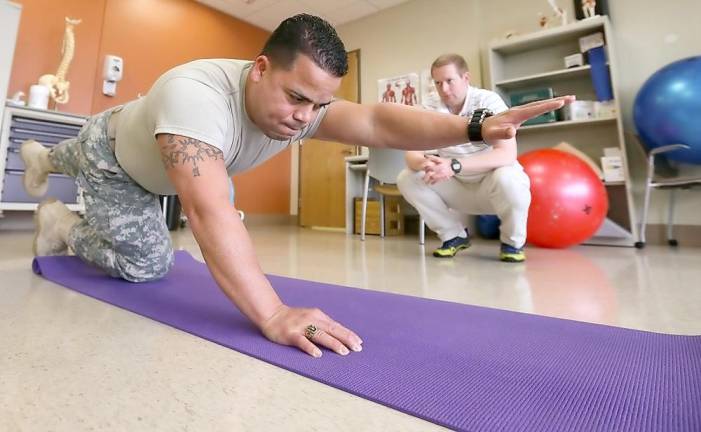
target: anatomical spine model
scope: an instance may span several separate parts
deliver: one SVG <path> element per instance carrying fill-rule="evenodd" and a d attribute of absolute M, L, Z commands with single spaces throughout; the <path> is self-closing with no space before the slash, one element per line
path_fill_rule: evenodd
<path fill-rule="evenodd" d="M 566 11 L 561 8 L 557 5 L 556 0 L 547 0 L 548 3 L 553 11 L 552 18 L 542 13 L 537 14 L 539 18 L 538 21 L 540 28 L 546 28 L 550 27 L 554 20 L 558 20 L 560 25 L 566 25 L 568 22 L 568 16 Z"/>
<path fill-rule="evenodd" d="M 70 84 L 65 78 L 70 64 L 74 56 L 75 42 L 74 27 L 82 22 L 80 19 L 72 19 L 66 16 L 65 21 L 66 23 L 61 53 L 62 53 L 62 58 L 55 75 L 48 74 L 42 75 L 39 79 L 39 84 L 49 87 L 51 99 L 57 104 L 66 104 L 69 100 L 69 94 L 68 92 Z"/>

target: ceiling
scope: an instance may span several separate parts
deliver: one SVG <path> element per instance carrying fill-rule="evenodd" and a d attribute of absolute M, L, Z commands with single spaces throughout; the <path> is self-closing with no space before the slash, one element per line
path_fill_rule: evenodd
<path fill-rule="evenodd" d="M 197 1 L 259 27 L 273 31 L 282 20 L 298 13 L 307 13 L 323 17 L 334 26 L 337 26 L 376 13 L 381 10 L 406 2 L 408 0 L 195 0 Z"/>

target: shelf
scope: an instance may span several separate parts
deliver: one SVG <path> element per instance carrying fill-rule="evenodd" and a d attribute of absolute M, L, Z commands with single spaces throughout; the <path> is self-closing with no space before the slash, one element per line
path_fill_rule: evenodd
<path fill-rule="evenodd" d="M 556 95 L 572 94 L 586 100 L 595 100 L 596 89 L 591 78 L 592 65 L 585 65 L 565 69 L 564 58 L 580 51 L 579 38 L 601 32 L 605 43 L 611 88 L 615 91 L 618 86 L 616 80 L 614 39 L 609 19 L 605 16 L 597 16 L 562 26 L 536 31 L 531 33 L 494 41 L 488 46 L 488 71 L 492 89 L 503 98 L 509 99 L 514 92 L 539 87 L 550 87 Z M 549 148 L 565 140 L 576 148 L 586 150 L 585 154 L 596 163 L 604 148 L 617 147 L 624 158 L 626 153 L 619 101 L 615 101 L 616 113 L 606 113 L 612 117 L 559 121 L 522 126 L 518 131 L 519 146 L 521 151 Z M 629 172 L 625 168 L 623 181 L 611 181 L 599 180 L 609 195 L 609 216 L 615 218 L 617 222 L 607 218 L 595 235 L 583 244 L 633 247 L 638 234 Z"/>
<path fill-rule="evenodd" d="M 535 82 L 568 80 L 581 77 L 588 77 L 591 69 L 590 65 L 581 66 L 572 68 L 553 71 L 505 80 L 496 83 L 494 85 L 503 89 L 507 89 L 524 86 Z"/>
<path fill-rule="evenodd" d="M 611 123 L 616 121 L 617 117 L 612 117 L 610 118 L 606 118 L 587 120 L 580 120 L 558 121 L 555 122 L 523 126 L 518 129 L 518 133 L 523 132 L 544 129 L 555 129 L 584 126 L 591 126 Z"/>
<path fill-rule="evenodd" d="M 45 118 L 49 120 L 55 120 L 63 122 L 69 121 L 74 121 L 76 125 L 82 126 L 85 123 L 87 116 L 85 115 L 69 113 L 56 110 L 42 109 L 33 108 L 26 106 L 18 106 L 6 100 L 5 107 L 17 110 L 18 114 L 23 117 L 40 118 Z"/>
<path fill-rule="evenodd" d="M 35 211 L 39 204 L 37 203 L 24 203 L 4 202 L 0 202 L 0 212 L 5 211 Z M 80 212 L 84 212 L 84 206 L 80 204 L 74 204 L 66 204 L 66 207 L 72 211 Z"/>
<path fill-rule="evenodd" d="M 490 47 L 491 50 L 500 54 L 513 54 L 554 45 L 579 38 L 597 31 L 603 31 L 606 21 L 606 17 L 602 16 L 595 17 L 575 22 L 567 25 L 539 31 L 528 34 L 518 36 L 508 39 L 494 42 Z"/>
<path fill-rule="evenodd" d="M 367 155 L 355 155 L 353 156 L 348 156 L 344 158 L 345 161 L 350 163 L 357 162 L 363 162 L 363 163 L 367 161 L 368 157 Z"/>

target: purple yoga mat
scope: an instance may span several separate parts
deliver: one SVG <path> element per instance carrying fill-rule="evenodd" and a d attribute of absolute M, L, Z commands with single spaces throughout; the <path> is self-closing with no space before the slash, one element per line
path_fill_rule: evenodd
<path fill-rule="evenodd" d="M 72 257 L 38 257 L 32 265 L 37 274 L 66 287 L 190 333 L 337 388 L 450 428 L 468 431 L 701 431 L 701 336 L 674 336 L 579 322 L 273 276 L 268 277 L 284 301 L 293 306 L 317 306 L 359 333 L 364 341 L 364 351 L 343 357 L 327 352 L 318 360 L 289 347 L 280 346 L 267 341 L 229 302 L 216 285 L 205 266 L 185 252 L 177 252 L 175 268 L 160 282 L 136 284 L 114 279 Z"/>

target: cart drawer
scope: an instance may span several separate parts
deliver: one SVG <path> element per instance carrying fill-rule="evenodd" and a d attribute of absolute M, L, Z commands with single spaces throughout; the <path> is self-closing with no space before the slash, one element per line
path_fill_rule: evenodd
<path fill-rule="evenodd" d="M 22 183 L 23 171 L 11 170 L 6 170 L 5 172 L 1 198 L 3 202 L 32 203 L 38 203 L 49 197 L 54 197 L 65 203 L 76 203 L 77 199 L 77 186 L 74 178 L 59 174 L 50 174 L 48 192 L 44 197 L 32 197 L 26 193 Z"/>

